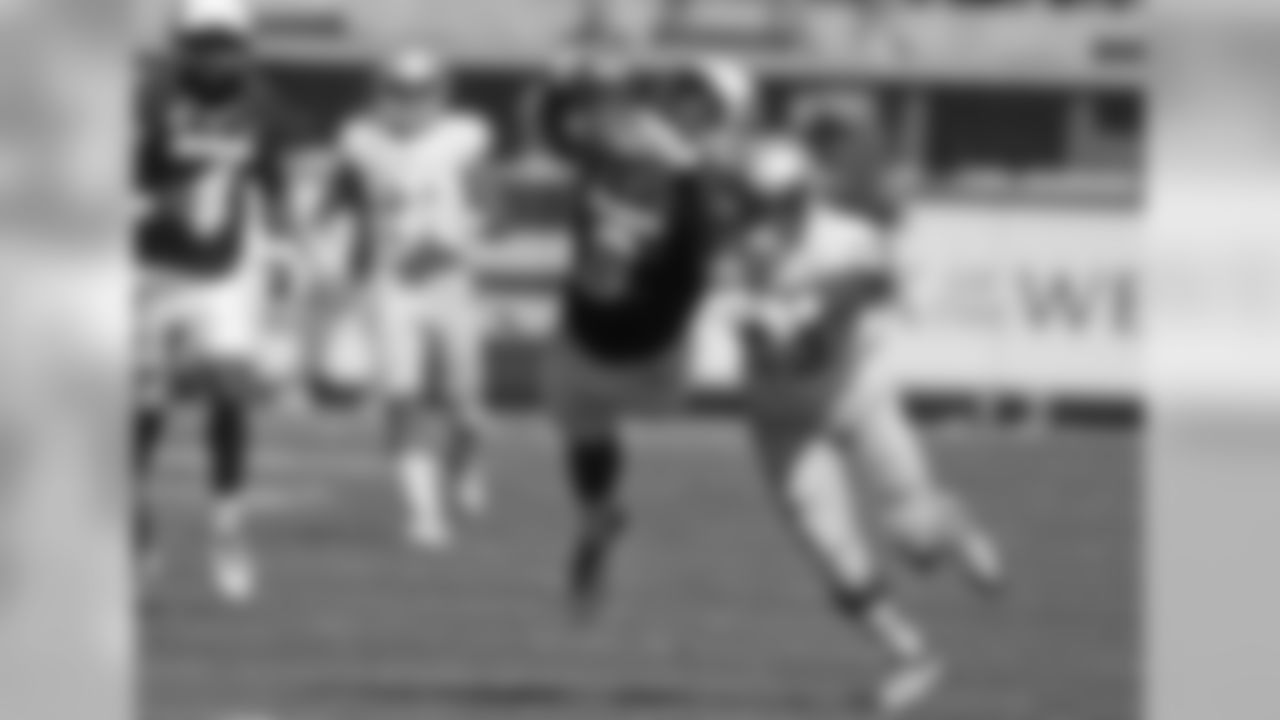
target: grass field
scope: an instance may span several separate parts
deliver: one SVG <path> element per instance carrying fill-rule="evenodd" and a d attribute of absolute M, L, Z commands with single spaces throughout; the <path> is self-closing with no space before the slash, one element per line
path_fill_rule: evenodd
<path fill-rule="evenodd" d="M 193 442 L 178 440 L 165 460 L 162 493 L 171 544 L 168 572 L 146 611 L 146 713 L 148 720 L 214 720 L 264 717 L 282 720 L 507 720 L 758 720 L 859 718 L 855 697 L 877 669 L 867 645 L 828 615 L 823 595 L 766 503 L 739 434 L 724 421 L 681 420 L 639 429 L 632 489 L 638 519 L 619 568 L 614 602 L 596 627 L 578 628 L 565 615 L 560 593 L 562 553 L 569 525 L 554 439 L 539 420 L 515 420 L 503 426 L 495 442 L 496 505 L 491 516 L 467 525 L 458 551 L 438 558 L 418 555 L 404 547 L 393 487 L 380 476 L 374 428 L 364 420 L 332 419 L 273 421 L 261 467 L 262 513 L 258 527 L 268 571 L 263 595 L 255 605 L 236 609 L 219 604 L 205 582 L 200 478 Z M 999 605 L 984 605 L 947 578 L 902 578 L 902 588 L 954 661 L 946 690 L 918 716 L 927 720 L 1134 720 L 1137 716 L 1139 451 L 1136 436 L 1125 431 L 1069 432 L 1038 437 L 959 431 L 935 434 L 932 441 L 942 467 L 1007 542 L 1016 571 L 1016 591 Z"/>

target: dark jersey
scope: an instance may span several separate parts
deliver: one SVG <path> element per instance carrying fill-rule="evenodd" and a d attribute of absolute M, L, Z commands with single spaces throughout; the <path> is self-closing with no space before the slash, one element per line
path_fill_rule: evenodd
<path fill-rule="evenodd" d="M 286 171 L 284 165 L 287 128 L 281 108 L 265 90 L 255 87 L 227 101 L 215 103 L 203 100 L 173 78 L 162 77 L 143 85 L 138 106 L 138 134 L 134 159 L 134 185 L 145 197 L 145 210 L 138 229 L 138 251 L 141 261 L 194 274 L 215 275 L 233 270 L 245 254 L 252 223 L 272 223 L 280 221 Z"/>
<path fill-rule="evenodd" d="M 574 244 L 573 260 L 563 302 L 563 322 L 570 338 L 584 350 L 606 360 L 627 361 L 642 359 L 667 351 L 683 338 L 711 281 L 711 269 L 731 214 L 731 185 L 696 161 L 660 121 L 640 110 L 598 109 L 582 88 L 567 84 L 550 91 L 540 119 L 553 148 L 572 171 L 573 197 L 570 226 Z"/>

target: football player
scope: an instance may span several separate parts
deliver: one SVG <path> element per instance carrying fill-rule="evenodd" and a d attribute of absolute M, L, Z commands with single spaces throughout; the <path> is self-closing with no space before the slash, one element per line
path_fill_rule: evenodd
<path fill-rule="evenodd" d="M 137 260 L 140 266 L 137 353 L 140 363 L 135 455 L 139 477 L 147 477 L 169 413 L 179 401 L 197 400 L 207 414 L 206 440 L 211 462 L 214 579 L 218 588 L 228 599 L 243 600 L 253 596 L 257 572 L 246 534 L 252 403 L 261 388 L 259 360 L 273 246 L 269 239 L 282 235 L 282 165 L 290 133 L 282 107 L 266 89 L 254 58 L 252 9 L 237 0 L 190 0 L 179 5 L 174 36 L 159 70 L 145 79 L 141 95 L 139 132 L 135 158 L 135 180 L 140 197 Z M 152 522 L 142 488 L 138 534 L 144 546 L 151 548 Z"/>
<path fill-rule="evenodd" d="M 484 327 L 475 266 L 487 226 L 487 171 L 494 137 L 486 119 L 457 105 L 450 96 L 448 72 L 440 60 L 427 51 L 414 49 L 391 54 L 379 68 L 373 103 L 346 126 L 340 140 L 340 164 L 335 201 L 357 220 L 356 268 L 373 341 L 373 369 L 378 395 L 387 412 L 388 442 L 409 511 L 410 541 L 429 550 L 447 546 L 452 538 L 449 499 L 465 510 L 480 513 L 488 502 L 488 483 L 480 461 L 485 424 Z M 431 411 L 438 405 L 443 411 L 443 427 L 432 428 Z"/>
<path fill-rule="evenodd" d="M 867 336 L 849 358 L 852 386 L 859 400 L 846 405 L 862 453 L 875 481 L 884 489 L 890 501 L 891 524 L 900 543 L 919 568 L 932 568 L 944 560 L 955 561 L 977 589 L 990 593 L 1002 588 L 1006 576 L 1001 550 L 988 532 L 951 489 L 944 485 L 929 460 L 922 438 L 910 420 L 903 390 L 883 361 L 883 346 L 902 322 L 901 301 L 892 291 L 898 277 L 894 235 L 905 221 L 903 201 L 892 174 L 891 155 L 874 103 L 867 96 L 819 97 L 806 106 L 796 129 L 815 162 L 817 192 L 881 254 L 881 297 L 868 308 Z"/>
<path fill-rule="evenodd" d="M 866 313 L 880 288 L 885 268 L 875 239 L 819 199 L 806 153 L 797 145 L 780 139 L 758 148 L 750 174 L 762 213 L 740 247 L 744 296 L 740 328 L 747 361 L 746 403 L 749 426 L 770 489 L 824 575 L 839 613 L 865 630 L 894 663 L 893 671 L 875 693 L 879 712 L 898 713 L 927 697 L 939 680 L 941 667 L 920 630 L 890 595 L 863 526 L 849 444 L 857 427 L 852 411 L 861 401 L 859 356 L 867 334 Z"/>
<path fill-rule="evenodd" d="M 611 553 L 626 522 L 620 483 L 627 467 L 623 425 L 632 414 L 669 407 L 680 400 L 689 364 L 690 332 L 714 277 L 714 266 L 737 215 L 734 187 L 710 141 L 742 108 L 742 98 L 713 72 L 698 71 L 657 98 L 642 91 L 634 72 L 598 60 L 560 74 L 542 94 L 537 119 L 542 135 L 571 173 L 573 256 L 562 294 L 559 336 L 552 351 L 550 392 L 557 423 L 565 438 L 568 475 L 581 520 L 570 552 L 569 581 L 571 605 L 588 618 L 601 600 Z"/>

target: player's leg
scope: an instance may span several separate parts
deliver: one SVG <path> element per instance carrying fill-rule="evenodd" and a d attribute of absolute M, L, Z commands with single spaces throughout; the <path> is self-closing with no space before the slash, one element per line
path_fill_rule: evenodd
<path fill-rule="evenodd" d="M 458 505 L 469 514 L 478 515 L 487 510 L 490 494 L 489 479 L 484 463 L 485 437 L 489 415 L 485 396 L 487 371 L 485 339 L 478 311 L 478 300 L 472 292 L 461 290 L 455 303 L 446 306 L 447 312 L 439 318 L 439 336 L 445 412 L 444 441 L 444 455 L 448 476 Z"/>
<path fill-rule="evenodd" d="M 166 416 L 163 406 L 143 401 L 134 411 L 132 434 L 132 453 L 133 475 L 135 479 L 133 506 L 133 534 L 137 556 L 145 581 L 149 581 L 158 573 L 161 562 L 159 542 L 158 513 L 153 495 L 152 471 L 155 458 L 164 436 Z"/>
<path fill-rule="evenodd" d="M 257 567 L 249 539 L 250 506 L 249 502 L 251 459 L 254 439 L 251 401 L 236 389 L 227 387 L 210 390 L 206 400 L 205 441 L 210 461 L 212 556 L 214 579 L 219 590 L 228 600 L 241 601 L 251 598 L 257 589 Z"/>
<path fill-rule="evenodd" d="M 586 357 L 567 339 L 552 351 L 551 390 L 555 419 L 564 438 L 566 467 L 570 492 L 577 512 L 578 524 L 571 546 L 568 569 L 568 589 L 572 608 L 579 617 L 590 619 L 599 607 L 604 594 L 614 549 L 625 526 L 626 515 L 621 491 L 626 459 L 619 404 L 610 385 L 609 371 Z"/>
<path fill-rule="evenodd" d="M 852 469 L 845 460 L 838 435 L 809 422 L 799 422 L 794 417 L 758 419 L 753 424 L 753 435 L 767 482 L 781 509 L 830 588 L 835 609 L 847 621 L 866 632 L 892 664 L 892 672 L 877 689 L 873 700 L 878 711 L 895 714 L 927 699 L 941 678 L 941 665 L 917 625 L 887 591 L 885 579 L 877 565 L 869 539 L 864 534 L 851 479 Z"/>
<path fill-rule="evenodd" d="M 198 389 L 205 413 L 204 442 L 208 454 L 211 498 L 210 522 L 212 537 L 211 568 L 216 588 L 227 599 L 238 603 L 249 599 L 257 592 L 257 564 L 249 541 L 251 457 L 253 451 L 255 398 L 263 383 L 257 356 L 264 333 L 266 288 L 257 284 L 258 277 L 237 276 L 210 285 L 202 299 L 196 352 L 199 364 Z"/>
<path fill-rule="evenodd" d="M 425 395 L 429 380 L 437 365 L 436 344 L 431 341 L 432 328 L 425 318 L 421 295 L 408 288 L 385 284 L 372 289 L 369 295 L 379 400 L 385 414 L 386 449 L 406 507 L 408 539 L 415 545 L 430 550 L 442 549 L 451 543 L 452 535 L 443 490 L 445 468 L 435 440 Z"/>
<path fill-rule="evenodd" d="M 973 514 L 949 488 L 942 484 L 929 458 L 922 436 L 911 421 L 905 400 L 892 376 L 873 365 L 860 370 L 853 380 L 845 408 L 855 451 L 872 476 L 885 490 L 890 504 L 890 523 L 895 539 L 917 567 L 928 568 L 944 560 L 955 560 L 975 584 L 983 590 L 995 590 L 1004 583 L 1004 564 L 998 546 Z"/>

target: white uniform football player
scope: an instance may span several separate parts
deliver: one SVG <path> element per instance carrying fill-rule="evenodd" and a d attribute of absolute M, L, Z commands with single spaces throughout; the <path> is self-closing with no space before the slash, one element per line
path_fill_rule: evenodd
<path fill-rule="evenodd" d="M 454 106 L 449 99 L 447 76 L 440 62 L 429 53 L 412 51 L 394 55 L 380 69 L 375 102 L 346 127 L 340 139 L 342 171 L 339 190 L 357 220 L 359 274 L 370 331 L 375 390 L 388 411 L 389 440 L 410 512 L 409 535 L 415 545 L 440 549 L 452 540 L 445 488 L 456 490 L 455 499 L 464 510 L 479 512 L 487 502 L 487 483 L 478 459 L 484 422 L 483 319 L 474 260 L 486 229 L 482 180 L 493 142 L 490 127 L 483 118 Z M 444 428 L 431 438 L 427 421 L 434 403 L 443 410 Z"/>
<path fill-rule="evenodd" d="M 862 96 L 822 98 L 809 105 L 797 128 L 815 165 L 819 193 L 830 207 L 879 257 L 881 281 L 887 284 L 857 325 L 859 335 L 848 359 L 843 392 L 832 396 L 842 398 L 836 408 L 844 423 L 856 430 L 857 444 L 873 476 L 889 500 L 890 522 L 898 542 L 919 568 L 928 569 L 945 560 L 955 562 L 979 590 L 987 593 L 1001 589 L 1006 575 L 1000 549 L 976 517 L 941 480 L 929 459 L 922 437 L 909 418 L 903 389 L 883 360 L 882 348 L 903 320 L 888 288 L 896 279 L 890 266 L 893 252 L 893 235 L 902 221 L 902 204 L 891 180 L 888 159 L 873 102 Z"/>
<path fill-rule="evenodd" d="M 877 709 L 887 714 L 899 713 L 928 697 L 940 678 L 941 667 L 920 630 L 888 592 L 860 517 L 850 443 L 855 417 L 850 413 L 865 385 L 861 356 L 867 343 L 874 343 L 875 323 L 865 316 L 868 297 L 885 270 L 880 241 L 861 224 L 818 199 L 807 155 L 799 145 L 779 140 L 758 148 L 749 171 L 760 215 L 741 245 L 743 265 L 740 329 L 747 360 L 746 406 L 750 429 L 771 490 L 824 574 L 840 614 L 866 630 L 895 665 L 875 695 Z"/>

